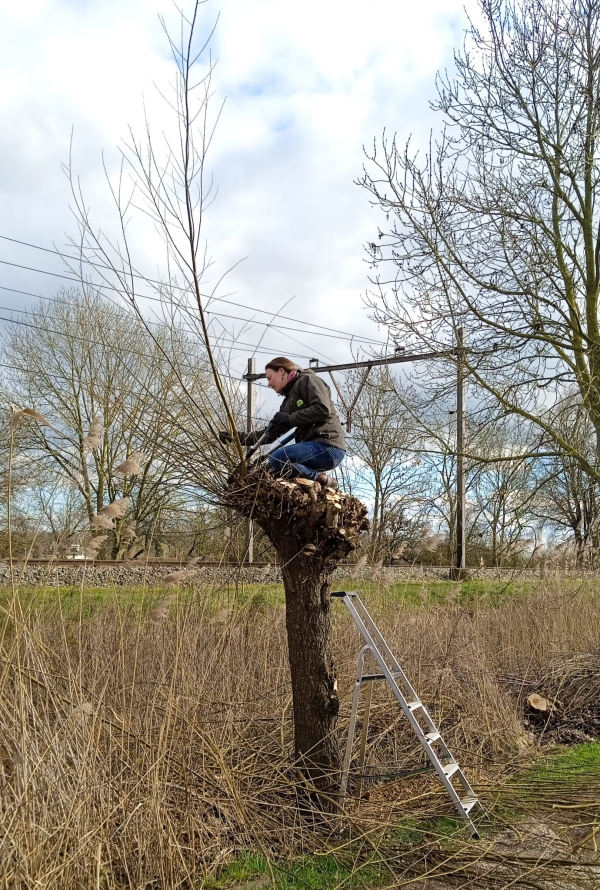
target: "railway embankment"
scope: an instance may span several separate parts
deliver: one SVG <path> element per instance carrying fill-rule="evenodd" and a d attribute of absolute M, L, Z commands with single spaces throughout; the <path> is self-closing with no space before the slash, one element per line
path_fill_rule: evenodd
<path fill-rule="evenodd" d="M 51 560 L 33 560 L 29 561 L 13 561 L 14 580 L 21 586 L 74 586 L 82 584 L 93 587 L 144 585 L 156 586 L 165 583 L 169 576 L 186 567 L 185 563 L 170 561 L 128 562 Z M 282 584 L 280 566 L 261 563 L 241 566 L 233 563 L 195 565 L 185 571 L 185 582 L 200 586 L 243 583 L 248 584 Z M 447 580 L 451 569 L 446 566 L 419 565 L 375 566 L 366 565 L 359 568 L 342 564 L 336 569 L 335 580 L 349 579 L 381 581 L 388 584 L 422 579 Z M 553 567 L 537 567 L 533 569 L 495 568 L 468 569 L 464 580 L 480 579 L 497 580 L 552 578 L 557 570 Z M 598 570 L 560 569 L 561 577 L 583 578 L 600 576 Z M 7 560 L 0 563 L 0 585 L 10 584 L 10 569 Z"/>

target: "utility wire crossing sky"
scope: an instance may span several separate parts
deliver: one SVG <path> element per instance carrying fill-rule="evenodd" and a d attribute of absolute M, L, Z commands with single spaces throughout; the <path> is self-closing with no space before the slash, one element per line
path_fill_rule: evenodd
<path fill-rule="evenodd" d="M 219 192 L 207 214 L 205 234 L 215 265 L 208 273 L 206 289 L 234 265 L 211 306 L 212 331 L 237 352 L 240 376 L 255 347 L 259 356 L 286 353 L 305 366 L 311 357 L 338 362 L 385 351 L 388 333 L 369 320 L 363 299 L 369 283 L 365 244 L 377 237 L 378 212 L 354 181 L 360 176 L 365 155 L 385 129 L 426 152 L 430 129 L 442 123 L 430 110 L 437 69 L 451 67 L 453 49 L 460 46 L 468 22 L 463 0 L 431 0 L 421 5 L 398 0 L 382 0 L 374 7 L 332 0 L 325 4 L 311 0 L 296 8 L 271 0 L 209 0 L 200 11 L 206 35 L 218 19 L 210 54 L 217 61 L 213 80 L 215 109 L 226 99 L 208 162 Z M 77 285 L 60 254 L 72 254 L 71 238 L 77 241 L 77 226 L 71 212 L 69 186 L 61 166 L 71 160 L 96 227 L 116 237 L 116 219 L 102 165 L 113 175 L 120 162 L 119 143 L 128 137 L 128 126 L 142 136 L 144 107 L 156 134 L 172 125 L 169 110 L 157 92 L 173 82 L 174 66 L 158 16 L 162 14 L 173 34 L 179 27 L 173 6 L 142 0 L 33 0 L 25 5 L 0 0 L 2 15 L 0 90 L 0 194 L 4 220 L 0 251 L 0 287 L 5 295 L 1 325 L 12 317 L 24 321 L 37 295 L 55 300 L 61 286 Z M 130 231 L 137 267 L 149 281 L 165 280 L 145 231 L 133 212 Z M 468 0 L 467 13 L 476 17 L 476 3 Z"/>

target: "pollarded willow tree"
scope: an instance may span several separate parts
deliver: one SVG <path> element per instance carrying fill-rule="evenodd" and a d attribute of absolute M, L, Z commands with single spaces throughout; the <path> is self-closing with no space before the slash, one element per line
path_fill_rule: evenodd
<path fill-rule="evenodd" d="M 456 342 L 457 329 L 463 326 L 469 350 L 464 355 L 469 377 L 486 405 L 536 424 L 549 453 L 570 456 L 598 483 L 600 479 L 600 337 L 598 310 L 600 291 L 600 4 L 595 0 L 479 0 L 482 24 L 469 28 L 464 49 L 455 56 L 455 75 L 438 77 L 438 98 L 434 106 L 443 121 L 439 136 L 425 158 L 385 137 L 372 154 L 360 183 L 383 212 L 378 238 L 368 246 L 375 271 L 373 301 L 378 318 L 392 328 L 395 338 L 407 338 L 425 350 L 446 348 Z M 592 459 L 555 421 L 563 404 L 568 411 L 574 386 L 595 431 L 596 449 Z M 439 364 L 429 382 L 432 393 L 441 385 Z"/>
<path fill-rule="evenodd" d="M 272 478 L 261 466 L 249 466 L 236 429 L 242 416 L 240 381 L 229 369 L 230 333 L 217 328 L 206 308 L 218 295 L 219 282 L 210 290 L 206 283 L 211 263 L 204 240 L 205 213 L 215 197 L 212 181 L 206 172 L 206 159 L 220 113 L 211 106 L 213 65 L 207 52 L 209 41 L 199 39 L 199 15 L 203 2 L 196 0 L 190 19 L 182 14 L 180 36 L 175 42 L 166 31 L 177 75 L 172 92 L 165 94 L 174 125 L 155 139 L 148 121 L 142 141 L 132 135 L 122 151 L 122 165 L 115 181 L 109 180 L 120 226 L 113 240 L 94 222 L 70 163 L 67 169 L 80 230 L 71 247 L 80 251 L 81 262 L 72 270 L 91 269 L 84 286 L 120 296 L 153 338 L 149 315 L 153 308 L 172 331 L 169 349 L 154 341 L 176 380 L 167 397 L 153 393 L 166 427 L 173 431 L 170 441 L 160 440 L 161 457 L 178 471 L 181 478 L 202 491 L 206 502 L 255 520 L 273 543 L 281 560 L 286 599 L 286 618 L 295 730 L 295 757 L 319 794 L 336 788 L 340 757 L 335 729 L 339 706 L 336 677 L 330 649 L 330 583 L 337 562 L 358 546 L 361 532 L 368 527 L 367 510 L 356 498 L 324 490 L 317 484 L 300 485 Z M 151 220 L 164 248 L 163 278 L 144 276 L 141 261 L 134 260 L 134 207 L 142 211 L 141 218 Z M 194 367 L 186 370 L 184 342 L 194 337 L 206 356 L 213 384 L 204 391 L 194 386 Z M 222 444 L 218 431 L 225 428 L 231 432 L 232 446 Z"/>

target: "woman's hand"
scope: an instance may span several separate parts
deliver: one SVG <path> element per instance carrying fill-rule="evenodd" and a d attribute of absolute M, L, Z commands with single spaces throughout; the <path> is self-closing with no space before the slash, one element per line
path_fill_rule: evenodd
<path fill-rule="evenodd" d="M 275 414 L 270 423 L 271 432 L 277 438 L 287 431 L 291 429 L 290 417 L 289 413 L 280 411 Z"/>

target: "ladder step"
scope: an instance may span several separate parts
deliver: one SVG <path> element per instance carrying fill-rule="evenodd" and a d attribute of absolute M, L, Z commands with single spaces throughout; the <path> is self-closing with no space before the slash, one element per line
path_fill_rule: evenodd
<path fill-rule="evenodd" d="M 369 681 L 386 679 L 385 674 L 366 674 L 361 677 L 361 682 L 365 682 Z M 392 678 L 401 676 L 401 672 L 397 671 L 392 671 L 391 674 Z"/>
<path fill-rule="evenodd" d="M 478 798 L 474 797 L 467 797 L 459 801 L 464 811 L 468 814 L 475 806 L 479 804 Z"/>
<path fill-rule="evenodd" d="M 485 810 L 445 743 L 440 732 L 436 728 L 424 703 L 415 696 L 419 695 L 412 687 L 356 591 L 335 591 L 330 596 L 344 599 L 354 621 L 366 644 L 361 652 L 359 664 L 385 673 L 369 673 L 357 678 L 353 698 L 349 732 L 343 769 L 340 802 L 342 806 L 346 796 L 361 683 L 387 679 L 398 703 L 409 718 L 421 746 L 432 764 L 420 770 L 368 775 L 363 768 L 358 770 L 364 780 L 390 778 L 413 774 L 434 769 L 445 787 L 457 811 L 467 826 L 473 838 L 479 838 L 479 834 L 469 815 L 477 805 L 485 815 Z M 365 741 L 368 724 L 370 698 L 368 694 L 363 721 L 363 746 Z M 373 660 L 365 664 L 364 657 L 368 651 Z M 396 665 L 394 672 L 389 669 L 389 664 Z M 456 774 L 458 779 L 452 782 L 450 778 Z M 411 718 L 412 712 L 422 711 Z M 457 787 L 459 783 L 463 786 L 460 792 Z"/>

